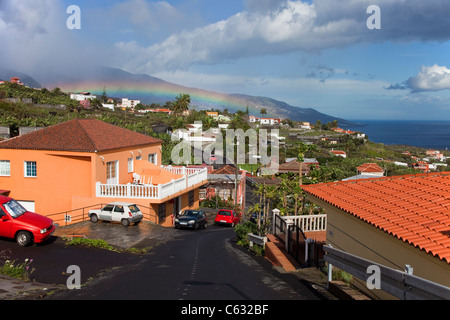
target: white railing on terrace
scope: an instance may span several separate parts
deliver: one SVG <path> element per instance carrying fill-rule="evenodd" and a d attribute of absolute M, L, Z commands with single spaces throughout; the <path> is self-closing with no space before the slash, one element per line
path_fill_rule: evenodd
<path fill-rule="evenodd" d="M 96 183 L 96 196 L 99 197 L 124 198 L 147 199 L 162 199 L 187 189 L 207 179 L 207 169 L 186 168 L 186 173 L 176 173 L 179 174 L 183 174 L 183 177 L 169 182 L 165 184 L 156 185 L 146 184 L 134 184 L 130 183 L 126 184 L 103 184 L 99 182 Z M 181 170 L 178 172 L 182 172 L 182 168 L 174 168 Z"/>
<path fill-rule="evenodd" d="M 180 175 L 188 175 L 206 170 L 206 168 L 191 168 L 176 166 L 160 166 L 164 169 L 172 173 Z"/>
<path fill-rule="evenodd" d="M 303 232 L 326 231 L 327 227 L 327 214 L 306 215 L 290 216 L 281 216 L 278 209 L 273 209 L 273 231 L 275 232 L 280 231 L 280 226 L 277 225 L 276 222 L 277 219 L 281 219 L 285 225 L 298 225 Z M 281 230 L 281 232 L 285 232 L 285 230 Z"/>
<path fill-rule="evenodd" d="M 316 215 L 310 215 L 290 216 L 280 217 L 285 220 L 287 224 L 291 224 L 298 225 L 303 232 L 322 231 L 326 231 L 327 225 L 327 214 L 318 214 Z"/>

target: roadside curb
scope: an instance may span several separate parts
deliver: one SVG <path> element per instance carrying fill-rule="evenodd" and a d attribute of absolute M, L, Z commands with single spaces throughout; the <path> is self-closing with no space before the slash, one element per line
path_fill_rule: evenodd
<path fill-rule="evenodd" d="M 0 277 L 0 300 L 20 300 L 25 299 L 27 300 L 40 299 L 58 290 L 65 288 L 66 287 L 62 285 L 46 284 L 39 283 L 32 281 L 26 281 L 2 275 Z"/>

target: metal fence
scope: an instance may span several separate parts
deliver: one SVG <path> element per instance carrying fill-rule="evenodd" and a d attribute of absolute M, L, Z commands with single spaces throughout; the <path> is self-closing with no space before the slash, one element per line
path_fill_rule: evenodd
<path fill-rule="evenodd" d="M 279 215 L 275 214 L 273 218 L 273 235 L 278 238 L 278 239 L 284 243 L 286 243 L 287 228 L 287 224 L 285 220 Z"/>
<path fill-rule="evenodd" d="M 407 272 L 403 272 L 351 254 L 325 245 L 323 249 L 325 253 L 324 260 L 329 263 L 328 270 L 328 280 L 331 281 L 332 265 L 364 281 L 368 284 L 368 289 L 373 289 L 374 283 L 370 281 L 378 279 L 377 288 L 403 300 L 450 300 L 450 288 L 442 285 L 413 275 L 412 270 L 408 265 Z"/>
<path fill-rule="evenodd" d="M 322 263 L 323 255 L 322 247 L 324 243 L 316 241 L 312 239 L 307 239 L 304 232 L 313 231 L 319 231 L 326 230 L 326 215 L 304 216 L 285 216 L 283 217 L 276 213 L 273 214 L 273 235 L 277 237 L 284 245 L 287 252 L 303 267 L 317 266 Z"/>
<path fill-rule="evenodd" d="M 89 219 L 88 214 L 90 209 L 99 209 L 105 206 L 107 203 L 102 203 L 71 210 L 47 215 L 50 218 L 57 224 L 60 226 L 66 226 L 70 224 L 81 222 Z M 144 205 L 139 205 L 139 207 L 144 216 L 144 220 L 154 223 L 159 223 L 159 219 L 150 207 L 142 206 Z"/>

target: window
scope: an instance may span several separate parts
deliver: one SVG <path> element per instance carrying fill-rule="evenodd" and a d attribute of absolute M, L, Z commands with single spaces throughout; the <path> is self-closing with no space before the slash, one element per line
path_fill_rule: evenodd
<path fill-rule="evenodd" d="M 111 213 L 112 209 L 113 211 L 114 205 L 109 204 L 105 206 L 102 210 L 103 211 L 110 211 Z"/>
<path fill-rule="evenodd" d="M 0 160 L 0 176 L 10 176 L 10 161 L 8 160 Z"/>
<path fill-rule="evenodd" d="M 119 166 L 118 165 L 118 161 L 110 161 L 112 162 L 107 162 L 106 167 L 107 173 L 106 171 L 107 180 L 107 184 L 118 184 L 118 170 Z"/>
<path fill-rule="evenodd" d="M 114 212 L 123 213 L 124 213 L 124 207 L 121 205 L 116 205 L 114 209 Z"/>
<path fill-rule="evenodd" d="M 34 161 L 27 161 L 25 162 L 25 166 L 24 170 L 25 172 L 25 177 L 37 177 L 37 163 Z"/>
<path fill-rule="evenodd" d="M 157 165 L 157 154 L 155 153 L 153 154 L 149 154 L 148 159 L 149 162 L 154 164 Z"/>
<path fill-rule="evenodd" d="M 158 215 L 159 221 L 160 223 L 165 221 L 166 219 L 166 205 L 165 203 L 158 205 Z"/>
<path fill-rule="evenodd" d="M 134 172 L 134 160 L 131 156 L 131 158 L 128 158 L 128 173 Z"/>
<path fill-rule="evenodd" d="M 3 204 L 4 207 L 9 213 L 13 218 L 17 218 L 19 216 L 23 214 L 28 211 L 21 205 L 17 201 L 13 200 L 11 200 L 6 203 Z"/>
<path fill-rule="evenodd" d="M 187 205 L 192 206 L 194 203 L 194 191 L 192 190 L 193 191 L 189 191 L 188 196 L 188 202 L 189 204 Z"/>

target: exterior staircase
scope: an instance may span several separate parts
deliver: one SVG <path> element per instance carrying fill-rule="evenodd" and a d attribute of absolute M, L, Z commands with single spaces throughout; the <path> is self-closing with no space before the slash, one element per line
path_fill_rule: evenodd
<path fill-rule="evenodd" d="M 274 265 L 282 267 L 287 272 L 291 271 L 295 271 L 296 269 L 300 267 L 299 263 L 289 255 L 286 251 L 282 242 L 278 238 L 271 234 L 268 234 L 267 237 L 268 241 L 266 243 L 265 251 L 265 255 Z"/>

